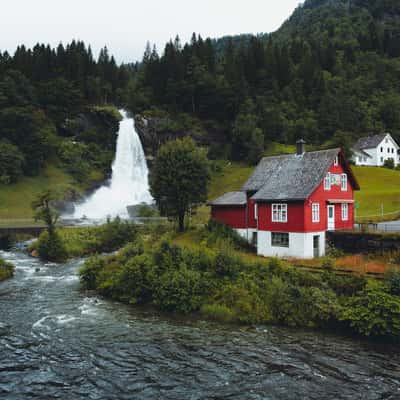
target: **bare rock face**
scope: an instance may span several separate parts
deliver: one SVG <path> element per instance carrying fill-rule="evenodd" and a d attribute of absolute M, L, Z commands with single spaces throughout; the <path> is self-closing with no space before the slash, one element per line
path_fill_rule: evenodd
<path fill-rule="evenodd" d="M 139 136 L 142 143 L 147 160 L 150 161 L 153 159 L 162 143 L 162 139 L 158 133 L 157 126 L 159 126 L 163 123 L 161 118 L 147 118 L 141 115 L 136 115 L 134 121 L 135 119 L 135 128 Z"/>
<path fill-rule="evenodd" d="M 135 116 L 135 127 L 140 138 L 148 161 L 150 165 L 156 155 L 159 148 L 168 141 L 177 139 L 189 136 L 200 146 L 208 147 L 214 144 L 223 145 L 226 139 L 225 133 L 217 130 L 211 127 L 197 125 L 189 128 L 186 128 L 169 116 L 151 116 L 139 114 Z"/>

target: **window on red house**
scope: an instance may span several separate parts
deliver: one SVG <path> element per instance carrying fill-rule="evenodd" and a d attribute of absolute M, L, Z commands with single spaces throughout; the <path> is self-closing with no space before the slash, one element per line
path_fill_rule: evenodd
<path fill-rule="evenodd" d="M 342 204 L 342 209 L 341 207 L 342 215 L 342 219 L 343 221 L 347 221 L 348 219 L 348 204 Z"/>
<path fill-rule="evenodd" d="M 287 208 L 287 204 L 272 204 L 272 222 L 287 222 L 288 216 Z"/>
<path fill-rule="evenodd" d="M 312 222 L 315 223 L 320 222 L 320 205 L 319 203 L 315 203 L 313 204 L 312 205 Z"/>
<path fill-rule="evenodd" d="M 324 181 L 324 189 L 326 190 L 330 190 L 331 188 L 331 180 L 330 173 L 328 173 L 325 178 Z"/>
<path fill-rule="evenodd" d="M 347 191 L 347 174 L 342 174 L 341 177 L 341 190 L 343 191 Z"/>

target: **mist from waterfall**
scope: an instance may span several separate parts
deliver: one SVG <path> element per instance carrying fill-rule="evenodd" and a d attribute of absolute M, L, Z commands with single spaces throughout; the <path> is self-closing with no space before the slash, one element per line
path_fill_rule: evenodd
<path fill-rule="evenodd" d="M 149 191 L 148 178 L 148 169 L 144 152 L 139 136 L 136 131 L 134 125 L 134 120 L 128 117 L 125 111 L 119 110 L 123 118 L 120 123 L 117 142 L 115 159 L 112 168 L 112 176 L 109 185 L 100 188 L 83 203 L 76 205 L 73 218 L 104 219 L 108 217 L 114 218 L 118 216 L 122 218 L 128 218 L 127 206 L 143 203 L 152 203 L 152 198 Z"/>

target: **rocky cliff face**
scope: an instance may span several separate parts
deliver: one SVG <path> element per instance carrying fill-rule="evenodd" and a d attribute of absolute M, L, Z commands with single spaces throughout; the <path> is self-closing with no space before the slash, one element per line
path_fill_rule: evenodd
<path fill-rule="evenodd" d="M 119 121 L 115 114 L 105 109 L 89 108 L 84 112 L 66 119 L 58 128 L 58 130 L 61 136 L 74 137 L 78 140 L 84 143 L 95 143 L 99 145 L 103 148 L 111 151 L 115 151 L 116 139 L 119 126 Z"/>
<path fill-rule="evenodd" d="M 225 132 L 220 131 L 214 127 L 201 126 L 196 126 L 192 128 L 182 128 L 170 117 L 162 117 L 148 116 L 139 114 L 135 116 L 135 128 L 139 135 L 144 148 L 147 160 L 151 163 L 160 147 L 168 141 L 177 139 L 189 136 L 200 146 L 208 147 L 214 145 L 224 145 L 226 142 Z"/>

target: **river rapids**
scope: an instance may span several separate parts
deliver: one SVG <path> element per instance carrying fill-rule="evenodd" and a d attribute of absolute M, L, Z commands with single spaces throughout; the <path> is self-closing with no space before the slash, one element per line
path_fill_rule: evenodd
<path fill-rule="evenodd" d="M 20 248 L 9 252 L 0 252 L 0 256 L 16 265 L 16 277 L 0 284 L 0 400 L 57 399 L 119 399 L 208 400 L 227 399 L 400 399 L 400 349 L 372 344 L 338 336 L 305 331 L 263 326 L 247 328 L 221 325 L 199 320 L 185 320 L 163 316 L 96 297 L 80 290 L 77 272 L 82 261 L 74 261 L 61 265 L 44 264 L 27 256 Z"/>

